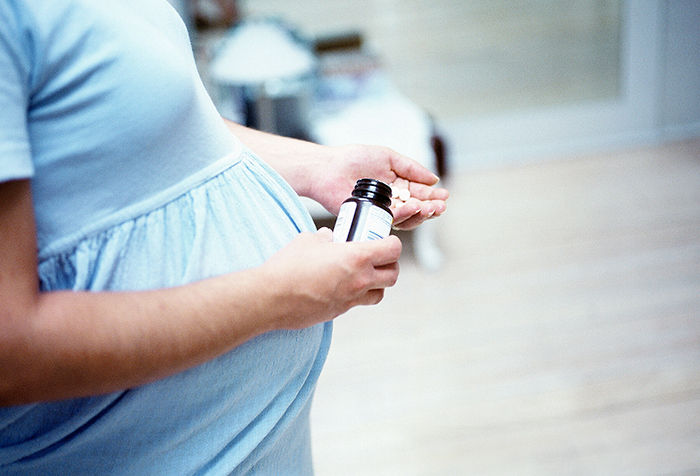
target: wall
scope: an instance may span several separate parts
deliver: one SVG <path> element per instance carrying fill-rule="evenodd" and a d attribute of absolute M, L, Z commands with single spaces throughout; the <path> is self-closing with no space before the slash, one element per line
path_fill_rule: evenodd
<path fill-rule="evenodd" d="M 433 113 L 448 142 L 453 167 L 465 169 L 506 164 L 582 152 L 653 143 L 700 133 L 700 27 L 700 2 L 693 0 L 626 0 L 623 5 L 622 52 L 619 97 L 591 97 L 586 103 L 533 107 L 525 101 L 517 108 L 494 110 L 485 114 L 475 114 L 474 98 L 484 97 L 485 106 L 493 106 L 494 98 L 483 94 L 477 86 L 495 80 L 491 72 L 479 78 L 472 62 L 461 61 L 470 51 L 465 45 L 486 41 L 491 29 L 464 28 L 464 20 L 493 12 L 499 2 L 445 0 L 435 3 L 364 0 L 352 3 L 322 0 L 240 0 L 241 10 L 248 15 L 279 15 L 310 33 L 351 29 L 355 24 L 379 47 L 395 77 L 395 81 L 410 97 Z M 574 87 L 583 88 L 585 70 L 600 70 L 600 65 L 587 65 L 573 76 L 579 81 Z M 454 23 L 440 23 L 436 19 L 445 19 L 444 11 L 452 12 Z M 457 98 L 470 94 L 468 112 Z M 466 71 L 474 83 L 457 80 Z M 509 32 L 495 31 L 496 38 Z"/>
<path fill-rule="evenodd" d="M 624 5 L 623 22 L 622 88 L 620 97 L 611 101 L 592 102 L 584 105 L 547 109 L 473 120 L 461 119 L 442 121 L 441 125 L 451 145 L 453 164 L 456 169 L 469 169 L 503 165 L 587 152 L 651 144 L 700 134 L 700 2 L 689 0 L 656 1 L 628 0 Z"/>
<path fill-rule="evenodd" d="M 695 132 L 693 128 L 700 122 L 700 2 L 693 0 L 673 0 L 666 3 L 665 7 L 664 60 L 662 83 L 660 121 L 666 133 L 671 136 L 682 135 Z"/>

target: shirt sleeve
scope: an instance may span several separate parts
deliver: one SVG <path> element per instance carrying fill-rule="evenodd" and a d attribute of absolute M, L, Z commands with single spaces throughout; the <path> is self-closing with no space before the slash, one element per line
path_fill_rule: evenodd
<path fill-rule="evenodd" d="M 21 15 L 16 2 L 12 0 L 6 1 L 2 0 L 0 6 L 0 182 L 17 179 L 31 178 L 34 172 L 28 128 L 29 81 L 31 60 L 27 53 L 30 49 L 30 36 L 22 24 Z"/>

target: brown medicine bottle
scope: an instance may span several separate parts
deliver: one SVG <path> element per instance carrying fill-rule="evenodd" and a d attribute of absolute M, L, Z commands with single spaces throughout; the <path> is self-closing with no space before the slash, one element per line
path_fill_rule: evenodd
<path fill-rule="evenodd" d="M 341 206 L 333 231 L 333 242 L 358 241 L 367 241 L 384 238 L 389 235 L 393 221 L 393 215 L 389 207 L 391 203 L 391 189 L 389 185 L 374 179 L 364 178 L 357 181 L 351 196 Z"/>

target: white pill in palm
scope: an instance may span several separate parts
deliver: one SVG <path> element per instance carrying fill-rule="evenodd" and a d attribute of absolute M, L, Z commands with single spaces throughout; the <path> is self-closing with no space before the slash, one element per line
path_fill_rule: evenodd
<path fill-rule="evenodd" d="M 399 192 L 398 197 L 400 200 L 405 202 L 406 201 L 411 197 L 410 191 L 407 189 L 401 189 Z"/>
<path fill-rule="evenodd" d="M 392 198 L 396 199 L 397 198 L 399 197 L 399 188 L 393 185 L 391 185 Z"/>

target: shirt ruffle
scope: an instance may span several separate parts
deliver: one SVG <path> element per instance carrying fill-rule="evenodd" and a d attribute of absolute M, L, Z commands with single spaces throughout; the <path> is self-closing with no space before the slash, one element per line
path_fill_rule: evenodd
<path fill-rule="evenodd" d="M 39 273 L 42 290 L 139 290 L 178 285 L 213 276 L 259 265 L 301 231 L 314 231 L 315 226 L 308 213 L 288 184 L 266 165 L 246 149 L 239 160 L 224 159 L 183 183 L 91 226 L 79 234 L 60 239 L 39 252 Z"/>

